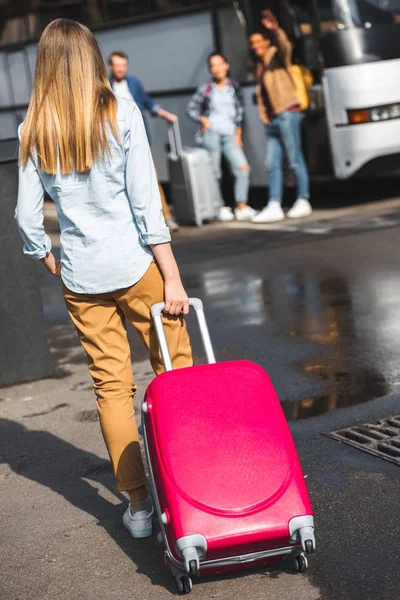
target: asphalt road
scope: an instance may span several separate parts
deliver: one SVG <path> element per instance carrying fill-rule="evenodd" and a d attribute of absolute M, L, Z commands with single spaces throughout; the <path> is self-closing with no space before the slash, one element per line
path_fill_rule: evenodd
<path fill-rule="evenodd" d="M 268 570 L 203 582 L 195 586 L 192 598 L 308 600 L 398 600 L 400 596 L 399 501 L 400 493 L 399 466 L 326 437 L 326 432 L 399 414 L 400 294 L 399 245 L 400 223 L 398 199 L 373 205 L 360 202 L 354 209 L 341 197 L 342 210 L 334 210 L 329 201 L 309 220 L 270 227 L 236 224 L 181 231 L 175 238 L 175 250 L 189 294 L 203 298 L 218 359 L 247 358 L 260 363 L 270 374 L 290 422 L 308 484 L 316 516 L 317 551 L 306 574 L 298 575 L 286 570 Z M 44 305 L 55 363 L 55 378 L 0 390 L 0 507 L 0 597 L 9 600 L 86 599 L 117 600 L 170 598 L 176 590 L 162 559 L 162 550 L 155 539 L 133 542 L 120 524 L 125 503 L 116 492 L 99 429 L 84 357 L 64 310 L 58 282 L 41 272 Z M 134 370 L 141 391 L 152 376 L 145 355 L 133 333 L 131 339 Z M 190 320 L 197 359 L 202 360 L 202 352 L 194 321 Z"/>

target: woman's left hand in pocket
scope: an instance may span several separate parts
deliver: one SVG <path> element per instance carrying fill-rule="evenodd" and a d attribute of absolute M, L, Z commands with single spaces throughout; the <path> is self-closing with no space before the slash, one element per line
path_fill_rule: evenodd
<path fill-rule="evenodd" d="M 56 261 L 56 259 L 52 252 L 51 252 L 44 258 L 40 260 L 50 274 L 57 277 L 61 277 L 61 263 Z"/>

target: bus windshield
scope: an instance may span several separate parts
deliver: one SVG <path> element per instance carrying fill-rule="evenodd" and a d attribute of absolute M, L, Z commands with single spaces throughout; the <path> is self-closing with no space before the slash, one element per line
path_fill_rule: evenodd
<path fill-rule="evenodd" d="M 335 29 L 361 28 L 384 24 L 392 24 L 400 21 L 400 0 L 318 0 L 318 4 L 320 11 L 321 30 L 325 31 Z"/>

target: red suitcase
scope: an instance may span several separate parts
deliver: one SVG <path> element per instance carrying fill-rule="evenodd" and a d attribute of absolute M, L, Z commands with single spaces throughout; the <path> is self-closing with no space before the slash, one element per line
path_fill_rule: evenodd
<path fill-rule="evenodd" d="M 173 370 L 161 318 L 164 303 L 153 306 L 152 313 L 166 371 L 154 379 L 147 389 L 142 408 L 142 424 L 146 454 L 155 504 L 161 527 L 160 537 L 165 543 L 165 558 L 176 579 L 178 592 L 190 593 L 193 577 L 275 563 L 290 555 L 294 567 L 301 572 L 307 568 L 306 554 L 315 550 L 314 525 L 311 505 L 293 440 L 278 399 L 269 378 L 260 366 L 248 361 L 231 361 L 216 364 L 201 300 L 191 298 L 190 303 L 195 309 L 209 364 Z"/>

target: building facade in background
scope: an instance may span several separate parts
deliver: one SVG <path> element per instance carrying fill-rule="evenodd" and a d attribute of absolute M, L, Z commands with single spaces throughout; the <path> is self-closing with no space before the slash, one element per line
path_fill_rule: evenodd
<path fill-rule="evenodd" d="M 91 27 L 143 16 L 154 15 L 168 11 L 188 8 L 208 3 L 206 0 L 0 0 L 0 45 L 29 41 L 38 38 L 48 22 L 57 17 L 65 17 L 77 20 Z"/>

